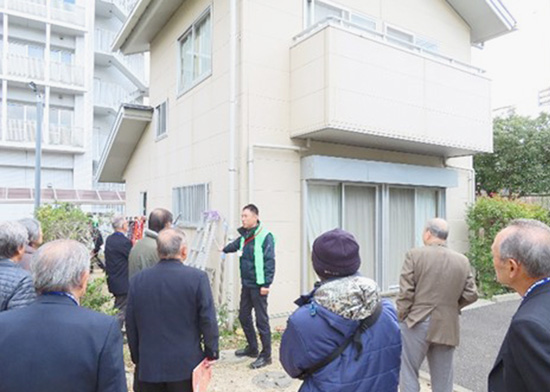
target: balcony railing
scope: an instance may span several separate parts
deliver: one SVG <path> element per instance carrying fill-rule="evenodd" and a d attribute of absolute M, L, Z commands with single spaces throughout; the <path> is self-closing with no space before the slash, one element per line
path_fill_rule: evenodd
<path fill-rule="evenodd" d="M 84 86 L 84 68 L 80 66 L 58 62 L 50 62 L 50 81 L 66 84 L 80 86 Z"/>
<path fill-rule="evenodd" d="M 11 119 L 7 118 L 7 128 L 4 137 L 4 141 L 15 142 L 23 142 L 21 143 L 30 142 L 35 142 L 36 128 L 36 121 L 29 121 L 18 119 Z"/>
<path fill-rule="evenodd" d="M 81 26 L 86 26 L 86 12 L 85 7 L 75 4 L 70 4 L 66 3 L 62 0 L 51 0 L 51 15 L 52 19 L 63 22 L 68 23 L 75 24 Z"/>
<path fill-rule="evenodd" d="M 137 0 L 111 0 L 111 2 L 117 5 L 120 9 L 124 11 L 127 16 L 130 13 L 137 2 Z"/>
<path fill-rule="evenodd" d="M 111 51 L 111 46 L 116 36 L 114 32 L 102 29 L 95 29 L 95 49 L 96 51 L 110 54 L 116 57 L 118 61 L 124 65 L 135 77 L 142 81 L 145 79 L 144 64 L 144 58 L 143 54 L 123 55 L 119 52 L 115 53 Z"/>
<path fill-rule="evenodd" d="M 94 82 L 94 105 L 99 106 L 108 107 L 116 111 L 117 111 L 122 103 L 130 103 L 133 99 L 132 95 L 120 86 L 116 84 L 112 83 L 103 82 L 96 80 Z"/>
<path fill-rule="evenodd" d="M 6 2 L 8 9 L 26 14 L 43 17 L 47 17 L 47 11 L 46 0 L 10 0 Z"/>
<path fill-rule="evenodd" d="M 39 80 L 43 81 L 45 78 L 45 63 L 43 59 L 26 56 L 12 53 L 8 53 L 8 74 L 12 76 L 28 78 L 35 80 Z"/>
<path fill-rule="evenodd" d="M 70 127 L 59 125 L 54 124 L 50 124 L 49 129 L 49 145 L 56 146 L 83 147 L 84 132 L 83 128 L 77 127 Z"/>

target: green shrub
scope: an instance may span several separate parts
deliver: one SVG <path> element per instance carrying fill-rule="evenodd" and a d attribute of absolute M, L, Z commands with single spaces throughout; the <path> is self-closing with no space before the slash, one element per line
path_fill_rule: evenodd
<path fill-rule="evenodd" d="M 547 210 L 539 206 L 518 201 L 499 197 L 479 197 L 473 205 L 469 206 L 467 213 L 467 222 L 469 229 L 470 250 L 468 256 L 476 270 L 476 279 L 480 293 L 484 296 L 488 297 L 509 291 L 509 290 L 497 282 L 493 266 L 493 260 L 491 252 L 491 246 L 496 234 L 506 226 L 511 220 L 523 218 L 540 220 L 546 224 L 550 223 L 550 218 Z"/>
<path fill-rule="evenodd" d="M 112 296 L 106 292 L 105 287 L 106 281 L 106 277 L 89 278 L 87 289 L 85 295 L 81 299 L 81 306 L 83 306 L 96 311 L 110 315 L 114 315 L 118 312 L 113 307 L 113 303 Z"/>
<path fill-rule="evenodd" d="M 86 214 L 78 207 L 69 203 L 61 203 L 57 204 L 50 204 L 44 205 L 37 210 L 37 219 L 41 222 L 44 238 L 44 242 L 60 239 L 71 239 L 76 240 L 90 247 L 91 239 L 89 223 L 89 219 Z"/>

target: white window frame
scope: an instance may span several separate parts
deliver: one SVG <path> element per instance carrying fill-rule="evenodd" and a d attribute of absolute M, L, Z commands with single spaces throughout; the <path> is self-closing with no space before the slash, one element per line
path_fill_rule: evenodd
<path fill-rule="evenodd" d="M 427 37 L 416 34 L 408 30 L 391 24 L 385 23 L 384 26 L 384 33 L 388 42 L 413 50 L 419 50 L 431 53 L 439 53 L 439 46 L 437 42 Z M 399 38 L 391 37 L 387 29 L 391 29 L 396 31 L 410 36 L 412 42 L 408 42 L 403 40 L 399 41 Z"/>
<path fill-rule="evenodd" d="M 177 89 L 176 93 L 178 97 L 183 95 L 212 75 L 213 63 L 213 55 L 212 44 L 213 40 L 212 17 L 211 7 L 208 7 L 177 40 Z M 183 86 L 182 73 L 183 72 L 182 65 L 182 58 L 184 54 L 182 51 L 182 42 L 189 36 L 191 36 L 192 53 L 195 55 L 194 44 L 197 28 L 206 18 L 210 18 L 209 29 L 210 27 L 210 46 L 209 50 L 210 56 L 210 68 L 194 79 L 191 82 L 188 86 Z M 194 73 L 194 68 L 193 68 L 192 73 Z M 193 67 L 195 62 L 193 61 Z"/>
<path fill-rule="evenodd" d="M 357 25 L 364 29 L 369 30 L 378 31 L 379 27 L 379 21 L 375 18 L 366 14 L 361 13 L 353 11 L 336 3 L 329 0 L 305 0 L 304 10 L 305 14 L 304 22 L 305 24 L 305 28 L 311 27 L 314 24 L 316 3 L 321 3 L 341 10 L 342 14 L 342 19 L 349 22 L 353 24 L 352 19 L 354 16 L 370 21 L 375 25 L 374 29 L 365 26 Z"/>
<path fill-rule="evenodd" d="M 154 117 L 155 139 L 157 141 L 167 137 L 168 133 L 168 100 L 166 100 L 161 103 L 155 107 Z"/>
<path fill-rule="evenodd" d="M 172 188 L 172 210 L 174 215 L 178 217 L 178 224 L 179 224 L 187 228 L 198 228 L 202 224 L 203 214 L 209 207 L 209 183 L 200 183 L 194 184 Z"/>

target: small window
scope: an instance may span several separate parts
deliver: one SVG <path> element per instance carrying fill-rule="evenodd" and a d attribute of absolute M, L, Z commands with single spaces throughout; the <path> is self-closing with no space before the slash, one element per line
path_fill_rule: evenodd
<path fill-rule="evenodd" d="M 388 39 L 388 41 L 411 49 L 414 44 L 414 36 L 411 34 L 395 28 L 391 27 L 387 27 L 386 32 Z"/>
<path fill-rule="evenodd" d="M 155 107 L 155 127 L 156 133 L 155 131 L 156 138 L 166 135 L 167 131 L 167 103 L 166 101 Z"/>
<path fill-rule="evenodd" d="M 147 192 L 140 192 L 140 215 L 145 216 L 147 215 Z"/>
<path fill-rule="evenodd" d="M 173 188 L 173 211 L 175 216 L 179 218 L 177 222 L 181 222 L 186 227 L 198 227 L 201 225 L 203 214 L 208 208 L 208 198 L 209 188 L 207 183 L 193 185 Z"/>
<path fill-rule="evenodd" d="M 377 26 L 376 21 L 368 17 L 361 15 L 355 14 L 351 14 L 351 19 L 350 21 L 354 24 L 370 30 L 376 31 L 377 30 Z"/>
<path fill-rule="evenodd" d="M 439 52 L 439 48 L 437 43 L 427 38 L 417 36 L 415 40 L 415 44 L 419 47 L 425 50 L 436 53 Z"/>
<path fill-rule="evenodd" d="M 179 51 L 178 66 L 178 93 L 182 93 L 188 90 L 211 74 L 212 66 L 211 23 L 210 10 L 206 10 L 208 11 L 198 19 L 178 40 Z"/>

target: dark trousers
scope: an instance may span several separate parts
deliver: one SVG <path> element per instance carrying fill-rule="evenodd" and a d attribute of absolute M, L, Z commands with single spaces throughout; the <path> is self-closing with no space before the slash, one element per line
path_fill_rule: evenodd
<path fill-rule="evenodd" d="M 115 299 L 114 308 L 118 310 L 116 317 L 119 323 L 121 330 L 125 319 L 125 314 L 127 303 L 127 294 L 123 294 L 121 295 L 115 295 Z"/>
<path fill-rule="evenodd" d="M 182 380 L 184 381 L 172 382 L 155 383 L 139 382 L 140 392 L 193 392 L 192 384 L 191 380 Z"/>
<path fill-rule="evenodd" d="M 267 295 L 264 296 L 260 294 L 260 287 L 254 288 L 242 287 L 241 292 L 239 318 L 242 327 L 249 347 L 254 350 L 258 349 L 257 339 L 252 317 L 252 308 L 254 310 L 256 321 L 256 326 L 258 330 L 262 344 L 262 350 L 260 355 L 266 357 L 271 357 L 271 337 L 268 313 L 267 312 Z"/>

